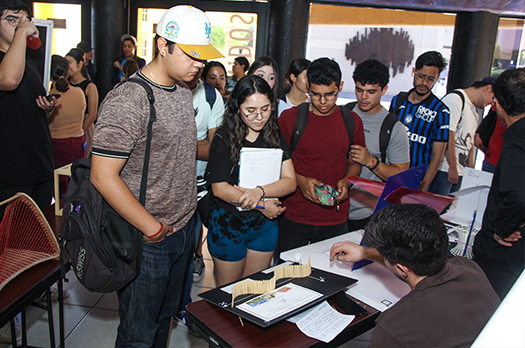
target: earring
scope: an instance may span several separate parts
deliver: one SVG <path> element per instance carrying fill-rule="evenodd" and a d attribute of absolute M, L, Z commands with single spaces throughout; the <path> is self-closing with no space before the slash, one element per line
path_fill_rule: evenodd
<path fill-rule="evenodd" d="M 161 56 L 164 57 L 165 53 L 164 55 L 164 52 L 161 52 Z"/>

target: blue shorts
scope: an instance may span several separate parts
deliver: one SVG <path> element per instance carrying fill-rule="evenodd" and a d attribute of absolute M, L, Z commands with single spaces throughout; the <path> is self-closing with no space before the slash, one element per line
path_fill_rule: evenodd
<path fill-rule="evenodd" d="M 220 260 L 234 262 L 243 260 L 246 256 L 248 249 L 261 252 L 271 252 L 275 250 L 278 239 L 278 230 L 277 221 L 269 219 L 262 215 L 255 217 L 247 217 L 237 214 L 232 214 L 215 205 L 212 212 L 207 237 L 209 251 L 212 256 Z"/>

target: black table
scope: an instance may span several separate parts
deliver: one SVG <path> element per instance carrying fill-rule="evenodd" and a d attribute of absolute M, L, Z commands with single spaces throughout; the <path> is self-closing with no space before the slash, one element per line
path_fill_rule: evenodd
<path fill-rule="evenodd" d="M 368 314 L 357 316 L 350 325 L 333 340 L 327 344 L 304 335 L 295 324 L 286 321 L 282 321 L 267 328 L 262 328 L 247 321 L 241 322 L 237 316 L 204 300 L 200 300 L 187 305 L 186 313 L 196 332 L 213 347 L 280 347 L 293 348 L 316 347 L 331 347 L 338 346 L 373 328 L 375 320 L 381 312 L 357 300 L 352 298 L 357 303 L 367 310 Z"/>

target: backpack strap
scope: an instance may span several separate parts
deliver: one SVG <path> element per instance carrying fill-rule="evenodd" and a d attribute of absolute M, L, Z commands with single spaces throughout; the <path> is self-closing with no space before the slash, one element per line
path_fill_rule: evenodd
<path fill-rule="evenodd" d="M 355 107 L 357 105 L 357 101 L 355 102 L 351 102 L 345 105 L 345 107 L 352 111 Z"/>
<path fill-rule="evenodd" d="M 396 98 L 394 111 L 393 112 L 397 117 L 399 114 L 400 109 L 404 102 L 407 100 L 408 96 L 408 92 L 400 92 L 397 96 Z"/>
<path fill-rule="evenodd" d="M 208 83 L 205 80 L 204 83 L 206 100 L 208 103 L 210 107 L 210 110 L 212 110 L 216 100 L 216 89 Z"/>
<path fill-rule="evenodd" d="M 465 105 L 465 98 L 463 94 L 460 90 L 454 90 L 448 93 L 449 94 L 455 94 L 459 96 L 461 98 L 462 104 L 460 119 L 459 118 L 458 125 L 461 122 Z"/>
<path fill-rule="evenodd" d="M 148 130 L 145 153 L 142 177 L 141 181 L 139 201 L 144 207 L 145 203 L 146 195 L 147 180 L 149 165 L 149 161 L 151 149 L 152 132 L 153 124 L 156 120 L 156 113 L 154 105 L 155 100 L 152 89 L 147 82 L 142 79 L 134 77 L 126 79 L 117 85 L 117 87 L 125 83 L 130 82 L 136 83 L 142 86 L 146 91 L 148 99 L 150 106 L 150 116 L 148 124 Z"/>
<path fill-rule="evenodd" d="M 352 143 L 353 145 L 354 127 L 354 121 L 353 112 L 348 108 L 344 106 L 339 106 L 348 135 L 349 141 L 349 147 L 347 153 L 347 157 L 349 156 L 351 148 Z"/>
<path fill-rule="evenodd" d="M 310 104 L 306 102 L 299 105 L 298 108 L 295 124 L 290 143 L 290 148 L 291 152 L 294 152 L 303 133 L 306 127 L 308 121 L 309 115 L 309 110 Z"/>
<path fill-rule="evenodd" d="M 396 115 L 393 113 L 389 112 L 383 121 L 380 129 L 379 138 L 379 144 L 381 156 L 381 161 L 386 164 L 386 153 L 387 149 L 390 139 L 393 128 L 396 122 L 400 122 Z M 345 105 L 345 109 L 346 108 L 350 110 L 353 110 L 357 104 L 357 102 L 352 102 Z"/>
<path fill-rule="evenodd" d="M 294 152 L 303 133 L 306 127 L 308 121 L 309 115 L 309 108 L 310 104 L 306 102 L 299 105 L 298 108 L 296 120 L 290 143 L 291 152 Z M 347 157 L 350 152 L 350 148 L 353 142 L 354 128 L 354 121 L 352 113 L 349 109 L 343 106 L 339 106 L 348 135 L 349 139 L 349 150 L 348 148 Z"/>
<path fill-rule="evenodd" d="M 379 140 L 380 149 L 381 157 L 381 161 L 386 164 L 386 153 L 387 149 L 391 136 L 393 128 L 397 122 L 400 122 L 396 115 L 392 113 L 388 113 L 383 122 L 380 129 Z"/>

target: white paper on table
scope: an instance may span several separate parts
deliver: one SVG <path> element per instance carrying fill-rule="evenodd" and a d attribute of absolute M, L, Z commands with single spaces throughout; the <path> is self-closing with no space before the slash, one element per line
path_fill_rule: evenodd
<path fill-rule="evenodd" d="M 327 343 L 331 341 L 351 323 L 355 316 L 342 314 L 334 309 L 325 301 L 323 302 L 307 312 L 296 324 L 299 329 L 306 335 L 310 337 L 321 341 Z"/>
<path fill-rule="evenodd" d="M 409 293 L 410 289 L 409 285 L 395 277 L 388 269 L 375 262 L 351 272 L 350 277 L 358 279 L 357 283 L 346 291 L 347 294 L 381 311 L 384 311 L 391 307 L 403 297 Z"/>
<path fill-rule="evenodd" d="M 301 261 L 303 264 L 308 262 L 308 258 L 310 258 L 312 267 L 340 275 L 356 279 L 359 281 L 352 285 L 346 293 L 351 296 L 381 311 L 383 311 L 391 307 L 404 296 L 410 292 L 410 287 L 395 276 L 387 269 L 381 265 L 374 262 L 359 269 L 352 271 L 353 263 L 329 260 L 329 250 L 335 242 L 350 241 L 359 244 L 362 238 L 363 231 L 357 232 L 354 231 L 349 233 L 306 246 L 280 253 L 281 260 L 294 260 L 297 254 L 301 253 Z"/>
<path fill-rule="evenodd" d="M 289 283 L 274 290 L 258 296 L 242 304 L 237 306 L 237 308 L 265 321 L 270 321 L 278 317 L 303 306 L 318 298 L 323 297 L 321 293 L 311 290 L 293 283 Z"/>
<path fill-rule="evenodd" d="M 240 155 L 239 180 L 239 186 L 245 188 L 254 188 L 258 186 L 266 185 L 275 182 L 280 179 L 281 171 L 282 155 L 283 153 L 282 149 L 254 148 L 245 148 L 241 148 Z"/>

